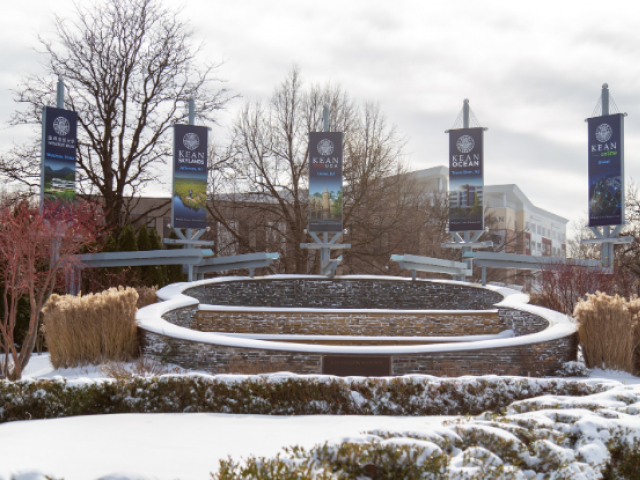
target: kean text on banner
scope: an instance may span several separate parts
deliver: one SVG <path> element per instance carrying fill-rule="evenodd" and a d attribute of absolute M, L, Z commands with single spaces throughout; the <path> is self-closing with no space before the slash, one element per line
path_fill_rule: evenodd
<path fill-rule="evenodd" d="M 343 216 L 343 192 L 342 187 L 343 159 L 342 132 L 311 132 L 309 138 L 309 231 L 316 232 L 341 232 L 343 228 L 342 220 Z"/>
<path fill-rule="evenodd" d="M 208 132 L 207 127 L 190 125 L 174 125 L 174 156 L 172 206 L 172 228 L 186 228 L 201 229 L 206 228 L 206 211 L 208 171 L 207 166 Z"/>
<path fill-rule="evenodd" d="M 484 204 L 483 200 L 484 176 L 483 128 L 477 128 L 449 129 L 449 231 L 475 231 L 484 229 Z"/>

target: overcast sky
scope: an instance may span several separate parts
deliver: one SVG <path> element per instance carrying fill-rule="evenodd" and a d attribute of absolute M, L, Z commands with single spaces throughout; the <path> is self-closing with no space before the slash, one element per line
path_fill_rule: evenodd
<path fill-rule="evenodd" d="M 413 170 L 446 164 L 448 143 L 444 131 L 452 126 L 466 97 L 480 123 L 490 129 L 485 135 L 485 184 L 517 184 L 535 204 L 572 220 L 585 215 L 587 199 L 586 166 L 587 157 L 586 118 L 591 116 L 604 82 L 609 83 L 611 94 L 621 111 L 626 111 L 626 182 L 640 178 L 640 95 L 638 91 L 640 80 L 640 31 L 637 27 L 640 6 L 635 2 L 554 2 L 458 1 L 454 2 L 390 1 L 224 1 L 166 0 L 166 6 L 183 8 L 183 18 L 190 20 L 198 39 L 206 42 L 202 60 L 225 61 L 218 73 L 232 90 L 244 98 L 233 102 L 221 121 L 228 124 L 243 101 L 267 98 L 295 62 L 308 83 L 337 82 L 355 99 L 378 101 L 391 122 L 408 138 L 407 150 Z M 5 125 L 14 107 L 11 90 L 25 73 L 40 71 L 36 32 L 46 36 L 51 29 L 52 15 L 72 16 L 72 0 L 4 0 L 0 24 L 0 121 Z M 2 149 L 27 138 L 22 130 L 3 128 L 0 132 Z"/>

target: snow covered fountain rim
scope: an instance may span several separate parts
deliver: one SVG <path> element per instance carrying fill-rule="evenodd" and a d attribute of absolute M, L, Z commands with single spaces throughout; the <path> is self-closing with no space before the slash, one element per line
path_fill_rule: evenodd
<path fill-rule="evenodd" d="M 286 335 L 270 335 L 268 339 L 259 339 L 222 333 L 197 331 L 170 323 L 162 317 L 166 314 L 176 309 L 199 307 L 201 303 L 195 298 L 184 294 L 185 290 L 200 286 L 226 282 L 250 281 L 255 280 L 248 277 L 233 276 L 190 282 L 172 284 L 158 291 L 160 302 L 140 309 L 136 316 L 139 327 L 146 331 L 176 339 L 226 347 L 243 348 L 287 352 L 302 352 L 312 354 L 354 354 L 393 355 L 448 352 L 498 349 L 543 343 L 564 338 L 577 332 L 577 324 L 568 316 L 545 308 L 528 304 L 528 296 L 517 291 L 503 287 L 491 286 L 482 287 L 477 284 L 455 281 L 418 279 L 417 282 L 432 282 L 438 284 L 481 288 L 498 293 L 504 298 L 493 307 L 517 310 L 541 317 L 549 323 L 546 329 L 535 333 L 518 336 L 513 336 L 513 332 L 494 336 L 490 339 L 473 341 L 460 341 L 465 337 L 458 337 L 456 342 L 447 342 L 443 336 L 438 338 L 446 343 L 419 345 L 364 346 L 320 345 L 291 343 L 283 341 Z M 411 278 L 384 276 L 350 276 L 335 277 L 339 280 L 379 280 L 403 282 L 412 282 Z M 323 276 L 301 275 L 274 275 L 254 278 L 260 280 L 307 279 L 328 280 Z M 391 310 L 349 309 L 349 311 L 394 313 L 398 314 L 419 312 L 408 310 Z M 311 311 L 327 313 L 334 309 L 311 309 L 271 308 L 272 311 Z M 268 311 L 263 307 L 242 307 L 242 312 L 250 308 L 262 311 Z M 446 312 L 441 310 L 419 310 L 420 313 Z M 460 313 L 472 311 L 448 311 L 448 313 Z M 239 307 L 216 307 L 233 310 Z"/>

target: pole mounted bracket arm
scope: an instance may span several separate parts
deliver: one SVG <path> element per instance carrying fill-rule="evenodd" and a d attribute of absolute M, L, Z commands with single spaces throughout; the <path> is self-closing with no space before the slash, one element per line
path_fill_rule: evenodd
<path fill-rule="evenodd" d="M 309 235 L 318 243 L 301 243 L 300 248 L 312 250 L 320 250 L 320 271 L 322 275 L 326 275 L 333 279 L 338 264 L 342 261 L 342 255 L 336 259 L 331 259 L 330 254 L 331 250 L 350 249 L 352 244 L 340 244 L 336 243 L 339 238 L 341 238 L 343 232 L 336 232 L 330 240 L 328 232 L 314 232 L 308 231 Z M 322 240 L 319 236 L 319 233 L 322 233 Z"/>

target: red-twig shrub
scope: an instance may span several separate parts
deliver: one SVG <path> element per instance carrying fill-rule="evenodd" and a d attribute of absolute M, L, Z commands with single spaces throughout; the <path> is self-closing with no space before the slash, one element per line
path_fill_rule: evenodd
<path fill-rule="evenodd" d="M 604 273 L 604 269 L 587 269 L 569 261 L 565 262 L 551 262 L 543 264 L 537 274 L 537 290 L 530 295 L 530 303 L 542 306 L 568 314 L 573 313 L 579 299 L 585 299 L 587 294 L 592 294 L 597 291 L 612 295 L 618 295 L 628 298 L 636 292 L 638 287 L 636 279 L 620 268 L 616 268 L 613 274 Z"/>
<path fill-rule="evenodd" d="M 104 227 L 103 215 L 96 205 L 83 202 L 73 204 L 46 202 L 42 208 L 24 201 L 0 203 L 0 293 L 3 304 L 3 317 L 0 321 L 0 353 L 4 353 L 5 357 L 0 375 L 13 379 L 20 379 L 35 347 L 41 310 L 51 293 L 64 285 L 64 278 L 81 263 L 74 255 L 88 249 L 100 236 Z M 14 336 L 19 301 L 22 297 L 28 298 L 30 310 L 28 331 L 19 348 L 15 343 Z"/>

